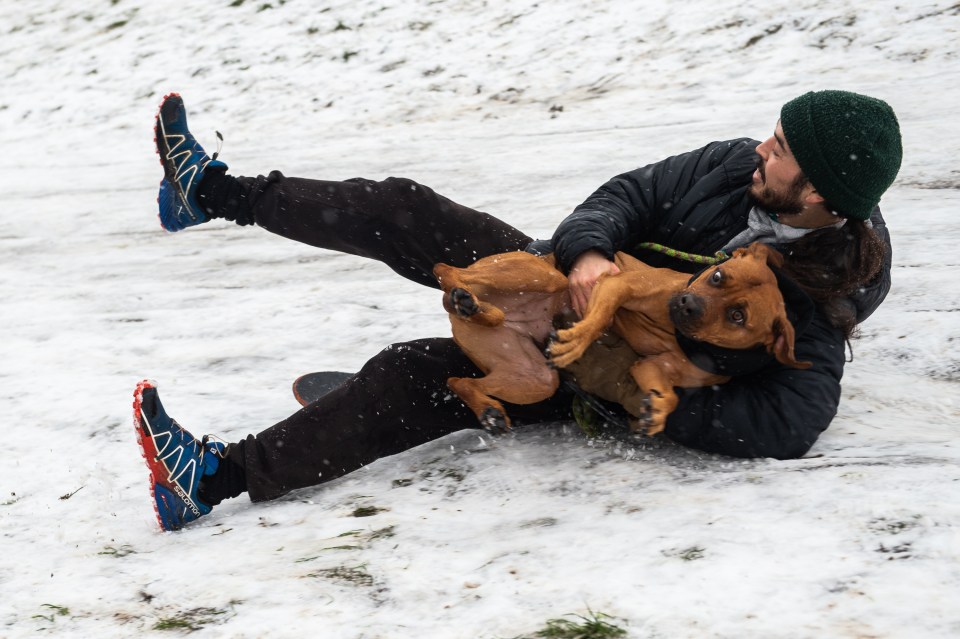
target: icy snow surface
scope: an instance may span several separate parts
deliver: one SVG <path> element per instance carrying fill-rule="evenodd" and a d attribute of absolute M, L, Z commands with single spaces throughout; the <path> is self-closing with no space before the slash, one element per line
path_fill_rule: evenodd
<path fill-rule="evenodd" d="M 477 0 L 190 1 L 0 2 L 0 434 L 0 637 L 65 636 L 90 637 L 160 636 L 177 619 L 209 637 L 503 638 L 530 635 L 554 617 L 593 610 L 615 615 L 631 637 L 960 637 L 960 473 L 957 441 L 960 377 L 960 135 L 960 8 L 955 1 L 695 0 L 684 2 Z M 354 370 L 388 343 L 449 332 L 437 293 L 401 280 L 383 266 L 218 222 L 171 236 L 158 228 L 155 199 L 161 172 L 152 146 L 152 117 L 163 94 L 178 90 L 186 100 L 193 130 L 212 151 L 215 129 L 227 138 L 223 156 L 236 174 L 284 173 L 324 179 L 410 177 L 541 237 L 607 177 L 714 140 L 771 134 L 782 103 L 806 90 L 841 87 L 883 97 L 898 111 L 906 141 L 904 169 L 882 203 L 894 241 L 894 289 L 854 346 L 838 417 L 805 459 L 743 461 L 701 454 L 663 441 L 588 441 L 568 424 L 542 425 L 497 441 L 473 429 L 376 463 L 343 479 L 262 505 L 234 499 L 182 533 L 158 534 L 131 420 L 132 390 L 143 376 L 157 379 L 169 412 L 193 431 L 234 439 L 259 431 L 294 411 L 290 380 L 312 369 Z M 352 516 L 363 505 L 383 509 L 369 518 Z"/>

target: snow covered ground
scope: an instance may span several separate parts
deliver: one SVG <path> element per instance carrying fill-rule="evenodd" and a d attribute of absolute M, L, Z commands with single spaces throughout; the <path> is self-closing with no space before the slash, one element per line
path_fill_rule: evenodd
<path fill-rule="evenodd" d="M 960 169 L 960 6 L 953 0 L 931 2 L 791 0 L 695 0 L 687 2 L 480 0 L 216 0 L 205 2 L 8 0 L 0 3 L 0 317 L 0 637 L 119 637 L 190 632 L 209 637 L 455 638 L 532 636 L 548 619 L 595 610 L 612 615 L 631 637 L 957 637 L 960 632 L 960 454 L 956 438 L 960 412 Z M 448 333 L 438 294 L 402 281 L 384 267 L 217 222 L 173 236 L 160 231 L 154 211 L 160 171 L 153 149 L 151 121 L 162 94 L 178 90 L 186 99 L 193 129 L 212 151 L 215 129 L 227 138 L 222 156 L 237 174 L 284 173 L 329 179 L 406 175 L 540 237 L 609 176 L 716 139 L 769 136 L 783 102 L 809 89 L 844 88 L 883 97 L 898 111 L 905 139 L 904 170 L 882 203 L 894 241 L 894 289 L 865 326 L 846 373 L 840 414 L 806 459 L 740 461 L 705 455 L 660 441 L 588 441 L 568 424 L 543 425 L 499 441 L 469 430 L 375 464 L 336 482 L 259 506 L 235 499 L 182 533 L 158 534 L 131 420 L 132 390 L 143 376 L 158 380 L 167 408 L 187 427 L 231 440 L 262 429 L 294 411 L 290 381 L 307 370 L 354 369 L 389 342 Z"/>

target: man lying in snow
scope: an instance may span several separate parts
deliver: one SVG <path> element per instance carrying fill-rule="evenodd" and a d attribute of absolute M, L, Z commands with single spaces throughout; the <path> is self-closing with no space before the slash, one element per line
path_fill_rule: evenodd
<path fill-rule="evenodd" d="M 806 453 L 836 414 L 845 355 L 844 340 L 884 299 L 890 284 L 890 241 L 877 204 L 899 170 L 902 153 L 899 126 L 893 110 L 882 100 L 843 91 L 808 92 L 784 105 L 771 137 L 762 142 L 744 138 L 719 142 L 613 177 L 562 221 L 550 242 L 537 242 L 494 217 L 456 203 L 408 179 L 325 181 L 286 177 L 276 171 L 254 178 L 228 176 L 225 163 L 208 156 L 189 132 L 183 102 L 177 94 L 166 97 L 157 118 L 156 141 L 165 173 L 159 195 L 161 225 L 170 232 L 219 218 L 260 227 L 293 240 L 382 261 L 405 278 L 436 288 L 432 267 L 439 262 L 463 267 L 486 255 L 518 250 L 553 251 L 569 280 L 575 311 L 582 313 L 599 276 L 618 271 L 611 259 L 616 250 L 628 252 L 653 265 L 693 272 L 697 266 L 637 247 L 649 241 L 690 253 L 710 255 L 758 241 L 772 244 L 785 254 L 785 270 L 816 303 L 816 309 L 795 342 L 796 358 L 814 363 L 807 371 L 789 368 L 772 361 L 719 387 L 679 389 L 680 403 L 667 422 L 665 436 L 692 448 L 739 457 L 796 458 Z M 383 456 L 395 454 L 458 430 L 477 427 L 476 417 L 446 389 L 446 379 L 480 374 L 451 338 L 430 338 L 388 346 L 341 386 L 277 424 L 232 444 L 196 439 L 165 414 L 154 384 L 142 381 L 136 392 L 136 427 L 149 467 L 159 522 L 163 530 L 175 530 L 205 514 L 223 500 L 247 492 L 253 501 L 267 500 L 344 475 Z M 571 396 L 563 389 L 546 402 L 507 407 L 516 424 L 570 418 Z"/>

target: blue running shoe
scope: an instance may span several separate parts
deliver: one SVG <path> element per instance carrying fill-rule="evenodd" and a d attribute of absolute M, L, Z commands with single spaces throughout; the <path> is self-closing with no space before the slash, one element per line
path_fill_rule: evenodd
<path fill-rule="evenodd" d="M 199 500 L 198 491 L 202 477 L 212 475 L 217 469 L 225 447 L 224 443 L 197 440 L 166 413 L 159 399 L 155 383 L 148 379 L 139 383 L 134 394 L 134 422 L 144 458 L 150 471 L 151 491 L 154 497 L 157 519 L 162 531 L 174 531 L 210 512 L 213 508 Z"/>
<path fill-rule="evenodd" d="M 165 96 L 158 113 L 155 126 L 155 143 L 165 174 L 158 198 L 161 224 L 166 231 L 175 232 L 184 228 L 206 222 L 209 218 L 198 202 L 197 190 L 206 169 L 217 167 L 227 168 L 226 164 L 207 155 L 188 129 L 185 107 L 180 96 L 174 93 Z"/>

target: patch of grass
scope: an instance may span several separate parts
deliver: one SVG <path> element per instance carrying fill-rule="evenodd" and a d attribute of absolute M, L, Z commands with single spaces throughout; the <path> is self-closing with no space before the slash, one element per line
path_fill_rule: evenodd
<path fill-rule="evenodd" d="M 406 63 L 406 59 L 402 59 L 391 63 L 389 63 L 380 67 L 379 71 L 386 73 L 394 70 Z M 397 482 L 412 482 L 412 480 L 406 479 L 399 480 L 394 480 L 394 486 L 398 485 Z M 409 484 L 398 484 L 401 485 L 410 485 Z"/>
<path fill-rule="evenodd" d="M 765 29 L 763 33 L 754 36 L 749 39 L 742 48 L 746 49 L 754 45 L 764 38 L 775 34 L 781 30 L 783 26 L 782 24 L 776 24 Z"/>
<path fill-rule="evenodd" d="M 70 616 L 70 610 L 68 607 L 51 604 L 42 604 L 41 608 L 46 608 L 49 614 L 37 614 L 31 617 L 34 618 L 42 619 L 52 623 L 54 622 L 57 616 Z"/>
<path fill-rule="evenodd" d="M 692 546 L 684 549 L 674 549 L 662 551 L 662 554 L 667 557 L 675 557 L 685 561 L 692 561 L 704 558 L 705 549 L 698 546 Z"/>
<path fill-rule="evenodd" d="M 359 543 L 355 545 L 350 544 L 342 545 L 329 546 L 321 548 L 318 552 L 335 551 L 345 551 L 362 550 L 368 547 L 371 542 L 381 539 L 389 538 L 394 536 L 395 526 L 391 525 L 379 529 L 373 530 L 368 532 L 362 529 L 350 530 L 336 536 L 337 538 L 350 537 L 356 537 Z M 318 559 L 323 555 L 317 554 L 318 555 L 306 556 L 294 560 L 295 563 L 305 563 Z"/>
<path fill-rule="evenodd" d="M 912 542 L 905 542 L 905 543 L 894 545 L 888 547 L 881 543 L 876 550 L 877 552 L 888 555 L 887 560 L 908 559 L 912 558 Z"/>
<path fill-rule="evenodd" d="M 200 628 L 194 626 L 189 621 L 178 618 L 163 618 L 154 624 L 153 629 L 158 630 L 188 630 L 192 631 Z"/>
<path fill-rule="evenodd" d="M 435 469 L 431 469 L 421 472 L 421 479 L 432 479 L 436 478 L 443 479 L 450 479 L 458 483 L 463 482 L 466 478 L 466 473 L 462 470 L 457 468 L 442 467 Z"/>
<path fill-rule="evenodd" d="M 520 528 L 527 528 L 548 527 L 555 526 L 558 522 L 557 518 L 549 517 L 544 517 L 525 522 L 520 524 Z"/>
<path fill-rule="evenodd" d="M 915 515 L 913 521 L 907 520 L 889 520 L 885 518 L 879 518 L 872 521 L 867 526 L 875 533 L 895 535 L 908 531 L 918 526 L 920 517 L 919 515 Z"/>
<path fill-rule="evenodd" d="M 352 517 L 366 517 L 373 516 L 377 514 L 386 510 L 386 509 L 373 506 L 362 506 L 356 508 L 352 513 Z"/>
<path fill-rule="evenodd" d="M 344 62 L 348 62 L 351 58 L 359 54 L 359 53 L 360 52 L 356 51 L 346 50 L 348 51 L 344 51 L 342 55 L 342 59 Z"/>
<path fill-rule="evenodd" d="M 724 30 L 739 27 L 746 23 L 746 20 L 741 18 L 742 19 L 737 19 L 718 26 L 710 27 L 704 30 L 704 33 L 709 33 L 720 30 Z"/>
<path fill-rule="evenodd" d="M 342 566 L 325 569 L 310 573 L 306 575 L 308 577 L 329 579 L 349 583 L 353 585 L 369 587 L 373 585 L 374 581 L 373 577 L 367 572 L 365 564 L 352 567 Z"/>
<path fill-rule="evenodd" d="M 628 631 L 612 622 L 617 619 L 609 615 L 588 610 L 588 616 L 575 614 L 565 615 L 565 617 L 573 617 L 575 620 L 561 618 L 548 620 L 544 628 L 534 633 L 531 637 L 554 639 L 607 639 L 626 636 Z"/>
<path fill-rule="evenodd" d="M 374 541 L 380 539 L 384 539 L 392 537 L 395 535 L 395 526 L 391 525 L 374 531 L 370 534 L 369 539 L 370 541 Z"/>
<path fill-rule="evenodd" d="M 129 21 L 124 19 L 125 20 L 119 20 L 114 22 L 110 24 L 106 27 L 106 31 L 111 31 L 115 29 L 120 28 L 126 25 Z"/>
<path fill-rule="evenodd" d="M 104 550 L 97 553 L 99 555 L 107 555 L 120 558 L 136 553 L 132 546 L 124 544 L 118 547 L 110 546 L 112 545 L 105 546 Z"/>
<path fill-rule="evenodd" d="M 174 616 L 161 618 L 153 626 L 153 630 L 171 630 L 178 631 L 185 630 L 190 632 L 199 630 L 204 626 L 215 622 L 221 619 L 223 615 L 227 614 L 228 610 L 222 608 L 206 607 L 199 607 L 181 612 Z"/>

